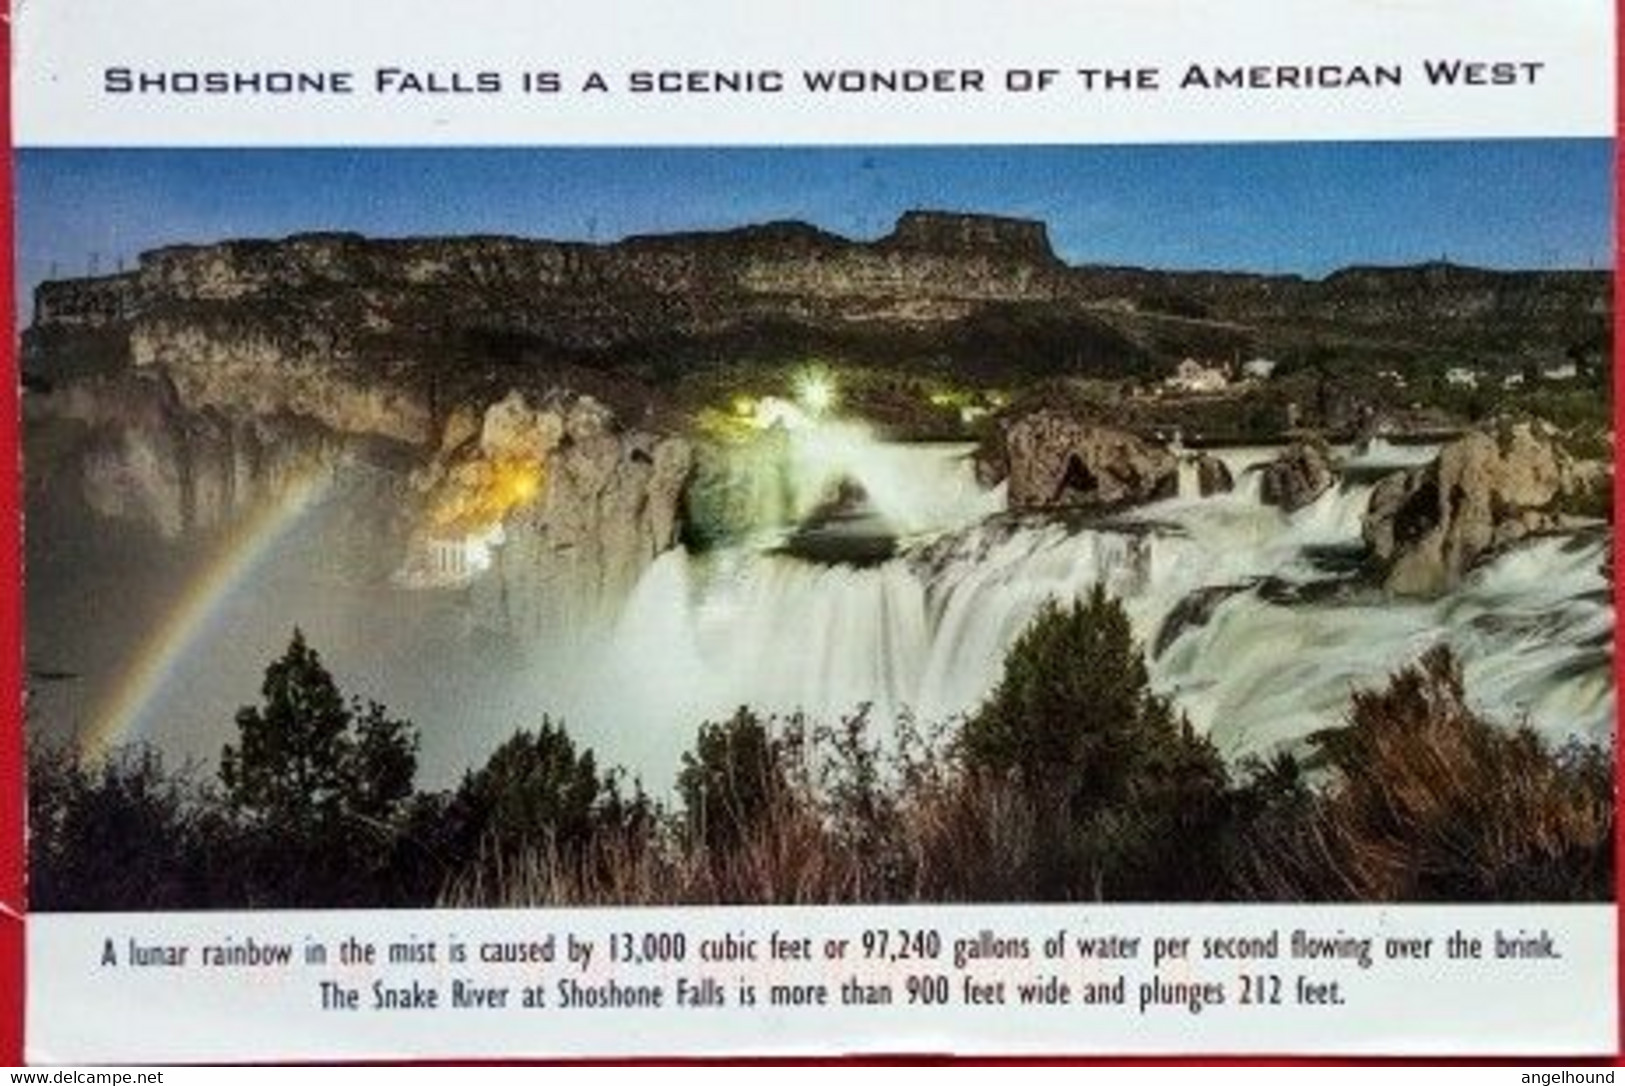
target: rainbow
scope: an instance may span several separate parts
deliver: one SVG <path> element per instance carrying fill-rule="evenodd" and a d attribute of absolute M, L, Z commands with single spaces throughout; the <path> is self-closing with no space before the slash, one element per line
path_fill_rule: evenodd
<path fill-rule="evenodd" d="M 79 744 L 82 755 L 93 758 L 136 733 L 147 709 L 169 680 L 177 664 L 198 648 L 220 606 L 251 582 L 276 544 L 304 519 L 332 483 L 330 473 L 317 471 L 296 479 L 281 496 L 239 521 L 222 541 L 214 558 L 194 577 L 140 647 L 111 691 L 90 714 L 88 728 L 81 733 Z"/>

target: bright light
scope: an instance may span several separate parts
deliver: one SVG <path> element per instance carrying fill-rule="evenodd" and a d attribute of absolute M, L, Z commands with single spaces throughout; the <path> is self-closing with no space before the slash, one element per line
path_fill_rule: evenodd
<path fill-rule="evenodd" d="M 509 507 L 526 503 L 536 497 L 540 488 L 539 470 L 532 465 L 508 463 L 500 466 L 498 470 L 499 488 L 499 502 Z"/>
<path fill-rule="evenodd" d="M 438 533 L 479 534 L 499 525 L 512 510 L 535 501 L 542 493 L 545 477 L 544 465 L 538 460 L 516 457 L 503 457 L 465 463 L 453 469 L 436 493 L 430 512 L 429 522 Z"/>
<path fill-rule="evenodd" d="M 798 374 L 795 380 L 795 393 L 797 401 L 810 415 L 821 416 L 830 411 L 837 402 L 837 392 L 833 379 L 826 371 L 810 370 Z"/>

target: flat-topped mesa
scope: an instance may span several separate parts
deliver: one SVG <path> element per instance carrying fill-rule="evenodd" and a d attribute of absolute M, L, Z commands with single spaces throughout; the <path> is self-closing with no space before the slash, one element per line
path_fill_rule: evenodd
<path fill-rule="evenodd" d="M 1061 264 L 1050 244 L 1046 225 L 1040 221 L 980 214 L 960 214 L 936 211 L 916 210 L 903 213 L 891 234 L 881 240 L 880 245 L 890 249 L 949 254 L 972 253 L 986 257 L 1006 257 L 1057 266 Z"/>
<path fill-rule="evenodd" d="M 308 292 L 385 291 L 370 308 L 430 302 L 424 291 L 450 291 L 445 301 L 472 300 L 485 312 L 527 304 L 539 297 L 577 299 L 600 309 L 604 287 L 613 287 L 623 300 L 687 294 L 703 308 L 705 297 L 805 290 L 818 295 L 882 291 L 888 294 L 983 297 L 1051 293 L 1033 290 L 1031 276 L 1063 267 L 1050 248 L 1045 225 L 1036 221 L 942 212 L 913 211 L 903 214 L 892 233 L 875 243 L 853 241 L 800 221 L 778 221 L 723 230 L 634 235 L 612 242 L 563 241 L 487 235 L 377 239 L 341 232 L 300 233 L 281 239 L 240 239 L 163 247 L 142 253 L 136 270 L 122 274 L 44 282 L 36 289 L 33 331 L 100 329 L 136 320 L 158 309 L 265 299 L 296 306 L 312 301 Z M 987 282 L 990 267 L 1019 268 L 1024 282 L 1002 285 Z"/>
<path fill-rule="evenodd" d="M 45 281 L 37 286 L 34 293 L 33 328 L 95 329 L 129 320 L 137 313 L 142 289 L 140 274 L 133 271 L 112 275 Z"/>
<path fill-rule="evenodd" d="M 991 215 L 913 209 L 878 241 L 851 240 L 800 221 L 779 221 L 715 231 L 636 235 L 608 242 L 473 236 L 376 239 L 338 232 L 172 246 L 143 253 L 134 272 L 41 284 L 23 344 L 24 368 L 42 380 L 144 364 L 169 366 L 184 399 L 224 367 L 239 384 L 254 378 L 285 387 L 293 373 L 335 370 L 353 385 L 414 383 L 444 398 L 491 380 L 517 386 L 555 370 L 584 368 L 616 378 L 738 361 L 796 361 L 814 355 L 861 363 L 946 365 L 969 377 L 1122 375 L 1189 358 L 1227 358 L 1299 349 L 1308 329 L 1328 338 L 1388 345 L 1409 357 L 1464 356 L 1504 367 L 1602 348 L 1608 333 L 1609 277 L 1603 272 L 1493 272 L 1435 265 L 1346 271 L 1317 280 L 1292 276 L 1066 265 L 1053 251 L 1044 222 Z"/>

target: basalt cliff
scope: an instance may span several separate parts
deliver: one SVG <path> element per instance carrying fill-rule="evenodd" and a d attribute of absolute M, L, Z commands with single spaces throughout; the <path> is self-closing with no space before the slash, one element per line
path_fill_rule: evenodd
<path fill-rule="evenodd" d="M 1055 255 L 1043 223 L 983 216 L 911 211 L 878 241 L 854 241 L 796 222 L 594 244 L 497 237 L 374 239 L 336 233 L 170 247 L 143 254 L 133 271 L 40 284 L 23 346 L 31 501 L 74 497 L 95 512 L 177 539 L 227 527 L 235 515 L 303 478 L 363 462 L 384 484 L 372 526 L 385 575 L 428 533 L 482 538 L 500 522 L 509 536 L 473 596 L 475 610 L 501 628 L 541 628 L 536 601 L 569 595 L 536 588 L 565 582 L 619 592 L 682 532 L 684 493 L 703 458 L 689 430 L 683 395 L 696 375 L 807 360 L 1012 384 L 1056 377 L 1146 377 L 1166 372 L 1182 358 L 1282 357 L 1332 343 L 1343 360 L 1428 356 L 1506 370 L 1603 351 L 1609 329 L 1609 278 L 1601 272 L 1492 272 L 1440 263 L 1406 268 L 1351 268 L 1322 278 L 1068 265 Z"/>
<path fill-rule="evenodd" d="M 187 404 L 290 411 L 347 430 L 426 444 L 448 407 L 508 387 L 555 384 L 561 371 L 609 396 L 719 363 L 828 356 L 855 363 L 930 363 L 964 375 L 1124 374 L 1143 371 L 1188 356 L 1279 355 L 1314 339 L 1393 354 L 1430 352 L 1505 364 L 1597 343 L 1604 334 L 1609 310 L 1609 278 L 1601 272 L 1495 272 L 1440 263 L 1402 268 L 1349 268 L 1324 278 L 1066 265 L 1055 256 L 1041 222 L 913 211 L 877 242 L 852 241 L 794 221 L 717 232 L 638 237 L 601 245 L 485 236 L 383 240 L 334 233 L 167 248 L 143 254 L 136 269 L 117 275 L 43 283 L 24 342 L 25 371 L 34 379 L 108 366 L 163 367 Z"/>

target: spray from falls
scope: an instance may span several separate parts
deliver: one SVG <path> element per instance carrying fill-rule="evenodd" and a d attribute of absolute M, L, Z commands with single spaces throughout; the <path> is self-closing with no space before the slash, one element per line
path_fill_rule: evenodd
<path fill-rule="evenodd" d="M 1231 758 L 1264 753 L 1341 721 L 1352 689 L 1372 686 L 1441 640 L 1457 648 L 1478 706 L 1506 721 L 1527 720 L 1551 737 L 1610 735 L 1614 699 L 1606 652 L 1613 617 L 1601 573 L 1604 539 L 1548 539 L 1505 554 L 1440 601 L 1397 601 L 1360 582 L 1329 556 L 1357 554 L 1371 483 L 1348 481 L 1292 515 L 1258 502 L 1258 467 L 1273 455 L 1267 448 L 1219 452 L 1237 482 L 1234 491 L 1201 498 L 1188 489 L 1165 501 L 1083 524 L 1004 516 L 1002 494 L 977 487 L 965 447 L 884 444 L 857 425 L 825 420 L 791 431 L 783 468 L 790 492 L 754 541 L 701 553 L 670 550 L 646 570 L 593 659 L 548 692 L 575 732 L 652 781 L 667 779 L 700 720 L 725 718 L 741 706 L 832 721 L 864 707 L 878 723 L 909 713 L 924 721 L 944 721 L 973 710 L 999 679 L 1006 650 L 1048 599 L 1079 597 L 1098 581 L 1122 601 L 1151 657 L 1153 680 Z M 870 510 L 900 537 L 893 556 L 867 565 L 812 560 L 783 548 L 784 516 L 814 517 L 842 480 L 859 486 Z M 1367 467 L 1414 464 L 1433 450 L 1375 448 L 1349 461 Z"/>

